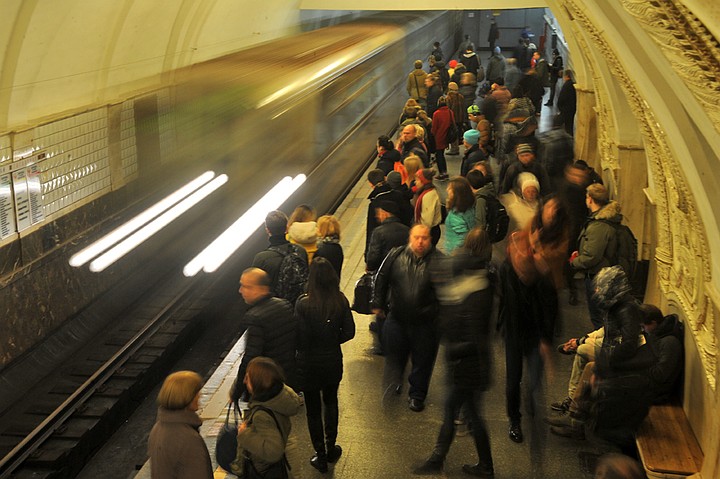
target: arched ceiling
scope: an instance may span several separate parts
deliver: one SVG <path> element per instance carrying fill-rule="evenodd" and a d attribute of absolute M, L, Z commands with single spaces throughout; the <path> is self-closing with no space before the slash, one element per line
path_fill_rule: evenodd
<path fill-rule="evenodd" d="M 294 0 L 269 0 L 255 4 L 233 0 L 168 0 L 160 2 L 137 0 L 97 1 L 1 0 L 0 35 L 0 133 L 19 130 L 70 113 L 120 101 L 171 81 L 174 70 L 298 31 L 302 9 L 358 9 L 358 4 L 349 0 Z M 697 198 L 702 220 L 709 232 L 714 277 L 720 277 L 719 214 L 712 205 L 720 204 L 720 183 L 718 179 L 720 148 L 717 121 L 698 96 L 698 85 L 690 86 L 679 72 L 684 65 L 676 65 L 653 36 L 651 24 L 643 24 L 633 10 L 648 8 L 649 3 L 638 0 L 583 1 L 562 0 L 493 0 L 482 3 L 483 8 L 549 7 L 558 19 L 572 52 L 580 48 L 579 36 L 583 36 L 587 59 L 595 58 L 591 66 L 577 62 L 578 85 L 589 89 L 602 85 L 614 118 L 618 143 L 636 143 L 642 140 L 635 122 L 638 114 L 623 97 L 632 91 L 653 111 L 673 155 L 683 159 L 683 172 Z M 709 20 L 709 31 L 717 31 L 718 8 L 693 0 L 685 0 Z M 442 5 L 451 9 L 477 9 L 477 2 L 466 0 Z M 596 49 L 598 42 L 609 44 L 614 68 L 605 67 L 606 53 Z M 437 2 L 420 0 L 401 7 L 437 9 Z M 364 0 L 360 9 L 387 9 L 387 2 Z M 632 85 L 624 85 L 617 77 L 617 68 L 629 73 Z M 587 24 L 577 23 L 576 14 L 582 15 Z M 692 158 L 699 151 L 710 154 Z M 596 37 L 588 34 L 588 25 Z M 328 10 L 327 15 L 339 14 Z"/>
<path fill-rule="evenodd" d="M 235 0 L 176 0 L 158 1 L 128 0 L 106 1 L 0 0 L 0 132 L 16 129 L 56 115 L 124 99 L 128 94 L 157 86 L 166 74 L 177 68 L 221 56 L 261 42 L 297 32 L 300 24 L 300 12 L 297 2 L 270 0 L 253 4 Z"/>

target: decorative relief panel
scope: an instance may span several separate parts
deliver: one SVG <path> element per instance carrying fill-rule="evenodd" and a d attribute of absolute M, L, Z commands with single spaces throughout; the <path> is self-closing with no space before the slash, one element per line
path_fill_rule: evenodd
<path fill-rule="evenodd" d="M 720 93 L 720 52 L 717 41 L 701 21 L 679 2 L 674 0 L 620 0 L 625 10 L 635 18 L 659 47 L 671 64 L 673 69 L 685 83 L 691 86 L 690 90 L 709 115 L 717 131 L 720 132 L 720 102 L 717 97 Z"/>
<path fill-rule="evenodd" d="M 591 41 L 593 45 L 580 44 L 587 58 L 593 58 L 598 54 L 604 58 L 612 74 L 623 90 L 643 136 L 646 153 L 656 181 L 656 195 L 658 230 L 656 257 L 659 285 L 664 295 L 676 301 L 682 309 L 698 346 L 708 383 L 714 391 L 716 385 L 717 351 L 714 310 L 718 310 L 718 300 L 708 287 L 711 283 L 710 266 L 710 254 L 705 235 L 705 229 L 698 214 L 694 197 L 687 184 L 678 161 L 673 155 L 667 143 L 665 133 L 640 93 L 638 88 L 597 26 L 586 15 L 587 7 L 578 0 L 565 0 L 561 3 Z M 610 117 L 602 92 L 598 92 L 598 126 L 601 155 L 605 166 L 610 165 L 609 154 L 611 140 L 602 136 L 607 134 L 607 121 L 603 116 Z M 698 56 L 707 59 L 706 63 L 697 60 L 693 68 L 698 69 L 709 68 L 717 52 L 716 45 L 711 45 Z M 660 9 L 658 1 L 634 0 L 622 0 L 625 5 L 632 3 L 639 11 L 641 3 L 651 9 Z M 683 37 L 682 27 L 674 24 L 672 31 L 678 37 Z M 712 84 L 716 96 L 720 90 L 717 83 Z M 687 37 L 675 39 L 682 44 L 689 41 Z M 720 116 L 717 116 L 716 128 L 720 127 Z M 717 100 L 713 100 L 714 108 L 718 109 Z M 701 47 L 696 42 L 694 51 Z M 596 92 L 601 85 L 596 81 Z M 697 80 L 688 83 L 695 86 Z M 706 81 L 702 89 L 708 89 Z M 664 19 L 672 23 L 671 18 Z M 700 87 L 693 87 L 694 92 Z M 717 73 L 720 69 L 711 70 Z"/>

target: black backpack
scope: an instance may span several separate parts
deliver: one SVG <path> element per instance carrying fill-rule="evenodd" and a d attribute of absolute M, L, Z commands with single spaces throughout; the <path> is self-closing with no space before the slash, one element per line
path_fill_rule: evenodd
<path fill-rule="evenodd" d="M 620 223 L 609 221 L 601 220 L 613 226 L 615 231 L 616 247 L 615 257 L 612 264 L 621 266 L 629 280 L 634 276 L 638 253 L 638 242 L 631 230 L 628 226 Z"/>
<path fill-rule="evenodd" d="M 275 292 L 276 296 L 287 300 L 293 305 L 298 297 L 305 293 L 309 270 L 307 262 L 298 252 L 298 246 L 290 244 L 289 248 L 271 247 L 269 249 L 281 255 L 282 259 L 278 270 Z"/>
<path fill-rule="evenodd" d="M 509 217 L 503 204 L 495 196 L 489 195 L 479 195 L 486 201 L 486 224 L 485 228 L 492 243 L 495 243 L 503 240 L 507 235 L 509 223 Z"/>

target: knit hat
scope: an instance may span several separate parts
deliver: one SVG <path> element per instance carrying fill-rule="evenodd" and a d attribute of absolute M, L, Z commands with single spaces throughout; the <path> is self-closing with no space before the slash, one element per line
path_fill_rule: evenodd
<path fill-rule="evenodd" d="M 458 91 L 458 87 L 457 83 L 453 82 L 449 82 L 448 86 L 448 90 L 451 91 Z"/>
<path fill-rule="evenodd" d="M 527 172 L 523 172 L 518 175 L 517 184 L 520 185 L 520 189 L 521 193 L 528 187 L 535 187 L 538 193 L 540 193 L 540 186 L 538 181 L 534 174 Z"/>
<path fill-rule="evenodd" d="M 448 67 L 450 68 L 454 68 L 456 67 L 458 63 L 457 60 L 453 60 L 455 59 L 448 61 Z"/>
<path fill-rule="evenodd" d="M 387 174 L 386 181 L 387 185 L 394 189 L 398 188 L 401 186 L 402 182 L 402 177 L 400 173 L 396 171 L 392 171 Z"/>
<path fill-rule="evenodd" d="M 467 112 L 468 114 L 477 115 L 480 113 L 480 107 L 477 105 L 473 104 L 467 108 Z"/>
<path fill-rule="evenodd" d="M 395 216 L 399 216 L 399 206 L 395 202 L 388 200 L 384 200 L 376 203 L 373 205 L 377 208 L 379 208 Z"/>
<path fill-rule="evenodd" d="M 420 60 L 416 60 L 414 63 L 415 70 L 416 69 L 421 69 L 423 66 L 423 62 Z"/>
<path fill-rule="evenodd" d="M 498 46 L 497 45 L 494 49 L 494 53 L 499 54 L 501 53 L 501 48 Z"/>
<path fill-rule="evenodd" d="M 467 130 L 463 135 L 463 138 L 467 143 L 471 145 L 475 145 L 479 143 L 480 133 L 478 130 L 474 129 L 469 129 L 471 130 Z"/>
<path fill-rule="evenodd" d="M 519 155 L 523 153 L 530 153 L 534 154 L 534 150 L 532 145 L 528 143 L 520 143 L 516 145 L 516 154 Z"/>

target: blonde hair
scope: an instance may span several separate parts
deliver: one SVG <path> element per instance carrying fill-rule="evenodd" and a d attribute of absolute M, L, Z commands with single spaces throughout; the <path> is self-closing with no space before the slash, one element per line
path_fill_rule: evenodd
<path fill-rule="evenodd" d="M 417 124 L 413 124 L 412 126 L 413 126 L 416 132 L 416 136 L 420 142 L 424 142 L 425 134 L 425 130 L 422 126 Z"/>
<path fill-rule="evenodd" d="M 341 232 L 340 224 L 338 220 L 335 216 L 331 215 L 322 215 L 317 221 L 318 236 L 321 238 L 330 237 L 340 240 L 340 230 Z"/>
<path fill-rule="evenodd" d="M 421 106 L 417 101 L 417 100 L 413 98 L 409 98 L 406 102 L 404 108 L 408 108 L 408 107 L 420 109 L 422 107 Z"/>
<path fill-rule="evenodd" d="M 203 381 L 201 376 L 193 371 L 179 371 L 169 375 L 165 380 L 158 395 L 157 400 L 158 405 L 169 410 L 180 410 L 185 408 L 190 405 L 202 387 Z"/>
<path fill-rule="evenodd" d="M 410 155 L 402 162 L 407 172 L 408 178 L 406 182 L 409 185 L 411 181 L 415 178 L 415 175 L 422 165 L 422 161 L 418 156 L 414 155 Z"/>

